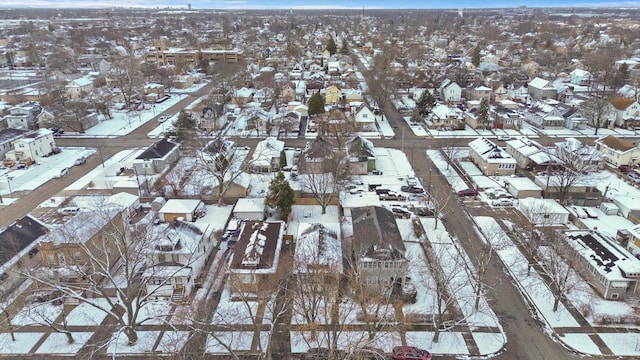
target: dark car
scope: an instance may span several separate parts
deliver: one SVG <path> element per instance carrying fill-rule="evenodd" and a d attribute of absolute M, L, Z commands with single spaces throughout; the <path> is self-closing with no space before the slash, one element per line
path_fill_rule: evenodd
<path fill-rule="evenodd" d="M 430 353 L 425 350 L 410 346 L 397 346 L 393 348 L 392 355 L 392 359 L 397 360 L 430 360 L 431 358 Z"/>
<path fill-rule="evenodd" d="M 478 196 L 479 194 L 479 192 L 475 189 L 468 188 L 470 189 L 466 189 L 458 191 L 458 195 L 463 197 L 468 196 Z"/>
<path fill-rule="evenodd" d="M 631 166 L 627 165 L 620 165 L 618 168 L 621 172 L 626 174 L 629 173 L 633 171 L 633 168 Z"/>
<path fill-rule="evenodd" d="M 420 194 L 424 193 L 424 189 L 418 186 L 408 185 L 405 185 L 401 186 L 401 191 L 406 192 L 418 194 Z"/>

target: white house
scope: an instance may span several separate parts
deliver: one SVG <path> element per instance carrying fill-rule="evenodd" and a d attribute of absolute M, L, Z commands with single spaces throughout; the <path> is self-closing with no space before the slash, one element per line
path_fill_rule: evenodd
<path fill-rule="evenodd" d="M 86 77 L 80 77 L 80 78 L 73 80 L 65 86 L 65 90 L 70 99 L 77 99 L 82 97 L 90 93 L 93 89 L 93 79 Z"/>
<path fill-rule="evenodd" d="M 151 245 L 145 249 L 147 265 L 142 277 L 146 279 L 147 292 L 158 298 L 170 298 L 175 302 L 179 302 L 190 295 L 204 267 L 208 254 L 213 250 L 213 243 L 199 227 L 194 224 L 183 221 L 175 221 L 168 223 L 160 224 L 152 227 L 149 235 L 151 239 Z"/>
<path fill-rule="evenodd" d="M 374 113 L 370 110 L 368 106 L 362 104 L 357 110 L 354 117 L 356 125 L 359 131 L 364 132 L 370 132 L 377 131 L 375 117 Z"/>
<path fill-rule="evenodd" d="M 568 162 L 574 164 L 574 168 L 583 171 L 597 171 L 603 167 L 603 155 L 595 147 L 584 144 L 575 138 L 566 138 L 565 141 L 561 142 L 555 144 L 556 148 L 556 153 L 560 161 L 567 163 Z"/>
<path fill-rule="evenodd" d="M 528 94 L 533 100 L 554 99 L 556 98 L 557 91 L 556 88 L 551 81 L 536 77 L 528 83 Z"/>
<path fill-rule="evenodd" d="M 591 80 L 591 73 L 585 70 L 579 69 L 574 69 L 570 74 L 570 83 L 572 84 L 579 85 L 583 86 L 588 85 Z"/>
<path fill-rule="evenodd" d="M 629 165 L 633 166 L 640 163 L 640 149 L 632 142 L 612 135 L 608 135 L 595 141 L 595 148 L 602 153 L 606 161 L 616 167 L 623 165 Z"/>
<path fill-rule="evenodd" d="M 469 143 L 469 157 L 482 171 L 484 175 L 510 175 L 515 173 L 516 165 L 516 161 L 512 156 L 497 145 L 486 138 L 482 137 L 475 140 Z"/>
<path fill-rule="evenodd" d="M 462 89 L 457 83 L 452 81 L 446 78 L 441 84 L 439 90 L 443 101 L 450 103 L 456 103 L 461 101 Z"/>
<path fill-rule="evenodd" d="M 575 269 L 591 286 L 597 290 L 604 299 L 621 300 L 638 294 L 639 289 L 638 284 L 640 277 L 640 260 L 636 258 L 614 240 L 598 232 L 589 230 L 577 230 L 565 232 L 565 240 L 578 256 L 580 263 Z"/>
<path fill-rule="evenodd" d="M 617 126 L 621 126 L 633 128 L 637 128 L 640 127 L 640 103 L 634 99 L 619 96 L 611 98 L 610 102 L 613 108 L 615 116 L 615 122 Z"/>
<path fill-rule="evenodd" d="M 28 161 L 29 158 L 32 161 L 37 162 L 42 158 L 47 156 L 54 152 L 57 147 L 56 147 L 52 131 L 48 129 L 39 129 L 28 133 L 13 142 L 13 150 L 9 151 L 4 155 L 6 159 L 18 162 L 21 161 Z"/>
<path fill-rule="evenodd" d="M 280 155 L 284 148 L 284 142 L 268 136 L 266 139 L 259 142 L 256 147 L 251 162 L 251 167 L 256 171 L 267 172 L 274 171 L 280 168 Z"/>

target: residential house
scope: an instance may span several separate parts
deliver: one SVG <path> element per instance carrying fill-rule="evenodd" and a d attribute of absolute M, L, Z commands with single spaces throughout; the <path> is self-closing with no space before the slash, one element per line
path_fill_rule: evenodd
<path fill-rule="evenodd" d="M 595 149 L 602 153 L 606 162 L 611 163 L 614 167 L 618 167 L 622 165 L 627 165 L 634 166 L 640 163 L 640 148 L 630 141 L 612 135 L 608 135 L 595 141 Z"/>
<path fill-rule="evenodd" d="M 39 263 L 38 248 L 38 240 L 48 233 L 48 228 L 36 219 L 28 215 L 16 221 L 7 227 L 0 229 L 0 294 L 8 294 L 24 282 L 24 277 L 20 276 L 20 272 L 36 267 Z"/>
<path fill-rule="evenodd" d="M 71 284 L 81 284 L 86 280 L 82 274 L 91 274 L 93 268 L 99 265 L 113 270 L 121 257 L 112 255 L 119 254 L 117 247 L 126 239 L 119 237 L 125 233 L 124 227 L 128 225 L 128 219 L 124 216 L 122 207 L 114 206 L 97 206 L 89 209 L 82 209 L 65 223 L 51 229 L 50 233 L 41 238 L 39 244 L 39 251 L 43 267 L 36 270 L 37 276 Z M 80 271 L 74 269 L 80 267 Z"/>
<path fill-rule="evenodd" d="M 156 102 L 156 100 L 161 99 L 165 97 L 165 89 L 164 85 L 155 83 L 149 83 L 144 85 L 144 96 L 146 101 L 152 102 Z"/>
<path fill-rule="evenodd" d="M 495 103 L 498 103 L 504 100 L 508 100 L 508 92 L 506 88 L 502 85 L 497 86 L 493 91 L 493 99 Z"/>
<path fill-rule="evenodd" d="M 565 120 L 564 127 L 571 130 L 586 130 L 589 123 L 588 119 L 583 116 L 577 107 L 571 107 L 563 113 L 563 117 Z"/>
<path fill-rule="evenodd" d="M 70 99 L 79 99 L 84 97 L 90 94 L 93 89 L 93 79 L 89 77 L 84 76 L 71 81 L 65 86 L 65 91 L 67 95 Z"/>
<path fill-rule="evenodd" d="M 3 118 L 8 128 L 28 130 L 34 130 L 38 128 L 37 124 L 36 117 L 41 111 L 41 106 L 37 103 L 25 102 L 9 108 L 9 114 Z"/>
<path fill-rule="evenodd" d="M 611 106 L 613 107 L 613 111 L 615 115 L 615 123 L 617 126 L 634 129 L 636 128 L 640 128 L 640 103 L 632 98 L 627 98 L 620 96 L 616 96 L 610 99 Z"/>
<path fill-rule="evenodd" d="M 464 116 L 461 110 L 457 108 L 442 104 L 439 104 L 432 108 L 431 113 L 427 117 L 426 122 L 428 127 L 434 129 L 464 129 L 465 125 Z"/>
<path fill-rule="evenodd" d="M 526 168 L 531 169 L 544 170 L 549 166 L 557 163 L 551 151 L 543 146 L 539 143 L 531 139 L 524 137 L 506 141 L 506 152 L 508 153 L 516 160 L 516 164 L 521 168 L 526 169 Z"/>
<path fill-rule="evenodd" d="M 530 124 L 541 129 L 554 128 L 563 128 L 565 121 L 563 114 L 557 106 L 557 102 L 544 102 L 538 101 L 533 104 L 531 108 L 527 109 L 524 115 L 526 121 Z"/>
<path fill-rule="evenodd" d="M 486 176 L 493 175 L 498 175 L 502 176 L 515 174 L 516 165 L 516 161 L 512 156 L 497 145 L 484 137 L 481 137 L 469 143 L 469 157 Z"/>
<path fill-rule="evenodd" d="M 266 172 L 277 171 L 281 167 L 280 160 L 281 153 L 284 149 L 284 142 L 268 136 L 267 138 L 259 142 L 256 147 L 251 160 L 250 165 L 253 170 L 259 172 Z"/>
<path fill-rule="evenodd" d="M 575 69 L 569 74 L 570 76 L 570 83 L 573 84 L 582 86 L 586 86 L 590 83 L 592 78 L 590 72 L 585 70 L 579 69 Z"/>
<path fill-rule="evenodd" d="M 377 126 L 376 122 L 375 115 L 368 106 L 363 103 L 359 106 L 355 112 L 354 119 L 356 126 L 356 130 L 360 132 L 377 132 Z"/>
<path fill-rule="evenodd" d="M 24 136 L 29 130 L 18 129 L 12 128 L 8 128 L 0 130 L 0 159 L 4 159 L 7 152 L 14 149 L 14 144 L 13 146 L 14 141 Z"/>
<path fill-rule="evenodd" d="M 136 176 L 142 175 L 146 176 L 160 174 L 178 161 L 180 156 L 179 144 L 171 142 L 168 138 L 164 138 L 150 146 L 133 160 L 133 166 Z"/>
<path fill-rule="evenodd" d="M 158 217 L 161 222 L 172 222 L 177 220 L 190 221 L 195 221 L 200 217 L 204 215 L 205 209 L 205 205 L 203 201 L 198 199 L 169 199 L 158 211 Z"/>
<path fill-rule="evenodd" d="M 452 81 L 446 78 L 441 84 L 438 90 L 440 94 L 442 100 L 448 103 L 459 103 L 462 99 L 462 89 L 457 83 Z"/>
<path fill-rule="evenodd" d="M 195 81 L 194 77 L 190 74 L 180 74 L 182 75 L 178 75 L 174 76 L 173 82 L 173 86 L 177 89 L 185 89 L 189 88 L 193 85 Z"/>
<path fill-rule="evenodd" d="M 48 129 L 39 129 L 26 133 L 21 137 L 13 141 L 13 150 L 7 151 L 5 154 L 5 160 L 15 163 L 24 163 L 39 162 L 41 159 L 50 155 L 57 150 L 52 131 Z"/>
<path fill-rule="evenodd" d="M 573 268 L 606 300 L 621 300 L 640 295 L 640 288 L 638 284 L 640 280 L 640 261 L 620 245 L 613 239 L 597 231 L 587 230 L 564 231 L 564 239 L 577 256 L 579 264 Z"/>
<path fill-rule="evenodd" d="M 195 224 L 179 220 L 153 226 L 147 234 L 149 243 L 145 249 L 146 265 L 142 275 L 145 280 L 147 293 L 156 298 L 168 298 L 175 302 L 180 302 L 191 294 L 197 284 L 201 284 L 201 276 L 207 259 L 214 247 L 211 236 Z"/>
<path fill-rule="evenodd" d="M 353 266 L 350 270 L 356 272 L 366 292 L 372 294 L 392 294 L 404 289 L 409 261 L 406 257 L 406 249 L 393 213 L 389 209 L 379 206 L 365 206 L 351 209 L 351 214 L 353 230 L 353 236 L 343 244 L 343 252 Z"/>
<path fill-rule="evenodd" d="M 567 138 L 562 142 L 555 143 L 556 150 L 556 154 L 559 160 L 564 163 L 569 163 L 574 164 L 570 167 L 579 171 L 585 171 L 592 172 L 603 168 L 603 154 L 598 151 L 595 147 L 584 144 L 575 138 Z"/>
<path fill-rule="evenodd" d="M 359 89 L 343 89 L 342 92 L 342 97 L 344 101 L 346 107 L 350 107 L 353 103 L 354 104 L 362 103 L 363 100 L 361 92 Z"/>
<path fill-rule="evenodd" d="M 467 100 L 473 100 L 480 101 L 485 100 L 488 102 L 492 101 L 491 100 L 492 91 L 490 88 L 483 86 L 479 86 L 467 90 L 466 95 Z"/>
<path fill-rule="evenodd" d="M 326 140 L 321 136 L 317 136 L 314 140 L 308 142 L 300 157 L 299 164 L 299 168 L 301 172 L 306 173 L 318 174 L 319 173 L 329 173 L 333 171 L 335 166 L 334 159 L 335 161 L 333 144 Z"/>
<path fill-rule="evenodd" d="M 313 81 L 307 81 L 304 90 L 304 102 L 307 103 L 313 94 L 320 92 L 323 88 L 324 86 L 322 81 L 315 81 L 311 80 Z"/>
<path fill-rule="evenodd" d="M 282 102 L 287 103 L 291 102 L 296 100 L 296 87 L 289 83 L 286 83 L 281 87 L 280 92 L 280 98 Z"/>
<path fill-rule="evenodd" d="M 512 102 L 509 100 L 503 100 L 501 103 L 503 106 L 495 107 L 490 108 L 490 116 L 493 120 L 493 127 L 500 129 L 521 129 L 525 118 L 522 114 L 518 112 L 504 106 L 505 102 Z"/>
<path fill-rule="evenodd" d="M 528 93 L 532 100 L 536 100 L 555 99 L 557 92 L 556 88 L 551 81 L 536 77 L 528 83 Z"/>
<path fill-rule="evenodd" d="M 626 244 L 626 248 L 631 254 L 640 259 L 640 224 L 638 224 L 629 229 L 630 237 Z"/>
<path fill-rule="evenodd" d="M 267 87 L 266 87 L 256 90 L 253 95 L 252 100 L 258 102 L 262 104 L 265 103 L 270 102 L 273 100 L 275 92 L 273 88 Z"/>
<path fill-rule="evenodd" d="M 83 132 L 99 123 L 98 115 L 95 112 L 87 110 L 81 113 L 75 113 L 66 109 L 61 106 L 55 106 L 43 109 L 37 117 L 37 126 L 40 128 L 60 128 L 66 131 L 79 132 Z"/>
<path fill-rule="evenodd" d="M 555 99 L 561 103 L 566 104 L 568 104 L 572 102 L 574 97 L 574 87 L 570 85 L 561 85 L 556 87 L 556 95 Z"/>
<path fill-rule="evenodd" d="M 339 223 L 310 223 L 302 222 L 298 226 L 294 256 L 294 270 L 300 281 L 317 284 L 325 284 L 337 292 L 338 288 L 335 286 L 339 281 L 343 273 L 342 243 L 341 239 Z"/>
<path fill-rule="evenodd" d="M 285 227 L 285 223 L 281 221 L 244 221 L 241 225 L 237 242 L 234 247 L 227 273 L 232 294 L 245 293 L 256 293 L 260 290 L 269 288 L 269 280 L 276 274 L 280 258 Z"/>
<path fill-rule="evenodd" d="M 327 87 L 324 91 L 325 104 L 331 106 L 337 106 L 342 105 L 342 93 L 341 89 L 334 85 L 330 85 L 332 86 Z"/>
<path fill-rule="evenodd" d="M 376 153 L 372 142 L 358 135 L 353 138 L 346 143 L 349 171 L 350 175 L 365 175 L 376 168 Z"/>

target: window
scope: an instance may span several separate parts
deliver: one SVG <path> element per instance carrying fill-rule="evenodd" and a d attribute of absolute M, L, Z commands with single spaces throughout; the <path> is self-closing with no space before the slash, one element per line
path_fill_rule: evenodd
<path fill-rule="evenodd" d="M 53 254 L 48 254 L 46 255 L 47 265 L 52 266 L 56 265 L 55 264 L 55 258 Z"/>
<path fill-rule="evenodd" d="M 611 298 L 614 299 L 618 299 L 619 295 L 620 294 L 615 293 L 611 295 Z"/>
<path fill-rule="evenodd" d="M 78 264 L 82 262 L 82 256 L 81 252 L 77 251 L 72 254 L 73 260 L 75 264 Z"/>
<path fill-rule="evenodd" d="M 65 255 L 61 253 L 59 253 L 58 256 L 58 260 L 60 265 L 62 265 L 66 264 L 65 257 Z"/>
<path fill-rule="evenodd" d="M 166 255 L 164 254 L 158 254 L 158 261 L 161 263 L 166 262 Z"/>

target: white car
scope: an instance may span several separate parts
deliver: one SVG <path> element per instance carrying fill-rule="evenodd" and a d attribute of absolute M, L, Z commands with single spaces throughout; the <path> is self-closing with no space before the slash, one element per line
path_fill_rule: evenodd
<path fill-rule="evenodd" d="M 512 137 L 508 135 L 501 135 L 496 138 L 500 141 L 508 141 L 512 139 Z"/>
<path fill-rule="evenodd" d="M 514 206 L 514 201 L 511 199 L 504 198 L 502 199 L 495 200 L 490 203 L 494 206 Z"/>
<path fill-rule="evenodd" d="M 415 176 L 411 175 L 407 177 L 407 185 L 412 186 L 416 186 L 418 184 L 417 179 Z"/>
<path fill-rule="evenodd" d="M 168 116 L 161 116 L 158 120 L 159 123 L 161 123 L 165 122 L 168 118 Z"/>

